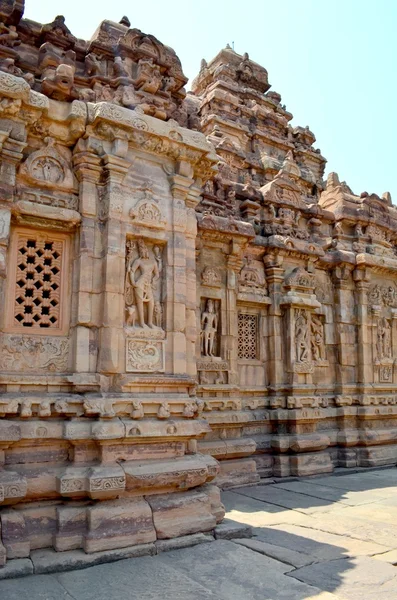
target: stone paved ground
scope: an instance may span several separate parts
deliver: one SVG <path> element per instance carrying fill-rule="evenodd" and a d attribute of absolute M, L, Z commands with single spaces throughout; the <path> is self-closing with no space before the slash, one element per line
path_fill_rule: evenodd
<path fill-rule="evenodd" d="M 223 494 L 230 518 L 237 522 L 252 525 L 254 529 L 254 537 L 250 539 L 220 540 L 186 549 L 163 553 L 157 556 L 131 559 L 71 572 L 0 581 L 0 600 L 11 600 L 259 600 L 397 600 L 397 546 L 397 468 L 355 474 L 316 478 L 236 489 Z"/>

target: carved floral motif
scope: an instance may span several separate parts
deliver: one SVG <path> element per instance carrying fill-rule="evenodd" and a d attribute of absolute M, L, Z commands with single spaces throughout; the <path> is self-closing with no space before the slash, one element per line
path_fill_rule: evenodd
<path fill-rule="evenodd" d="M 129 372 L 160 372 L 164 371 L 164 350 L 162 342 L 149 341 L 134 339 L 127 339 L 126 358 L 126 370 Z"/>
<path fill-rule="evenodd" d="M 3 334 L 0 339 L 0 368 L 6 371 L 33 371 L 42 370 L 54 372 L 64 372 L 68 370 L 69 348 L 69 340 L 64 338 L 38 336 L 34 337 L 23 335 L 15 335 Z"/>

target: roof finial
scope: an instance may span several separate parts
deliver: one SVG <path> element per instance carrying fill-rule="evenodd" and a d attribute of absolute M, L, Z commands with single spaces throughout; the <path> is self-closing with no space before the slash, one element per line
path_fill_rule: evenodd
<path fill-rule="evenodd" d="M 124 15 L 120 21 L 119 23 L 129 28 L 131 24 L 130 21 L 127 16 Z"/>

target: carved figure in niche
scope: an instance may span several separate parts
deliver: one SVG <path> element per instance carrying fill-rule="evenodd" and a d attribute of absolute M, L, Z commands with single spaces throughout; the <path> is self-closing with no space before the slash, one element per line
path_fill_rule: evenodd
<path fill-rule="evenodd" d="M 208 299 L 206 305 L 206 310 L 203 311 L 201 318 L 201 328 L 203 344 L 202 352 L 204 356 L 214 357 L 214 349 L 216 337 L 218 326 L 218 317 L 215 311 L 214 302 L 212 299 Z"/>
<path fill-rule="evenodd" d="M 138 67 L 138 74 L 137 78 L 134 82 L 136 88 L 142 90 L 140 91 L 156 94 L 160 87 L 162 82 L 161 74 L 159 66 L 153 63 L 153 59 L 144 59 L 140 60 Z"/>
<path fill-rule="evenodd" d="M 126 325 L 129 326 L 135 327 L 136 323 L 136 316 L 137 308 L 134 304 L 130 306 L 126 306 L 127 317 L 126 320 Z"/>
<path fill-rule="evenodd" d="M 395 305 L 396 297 L 396 291 L 394 287 L 390 285 L 384 293 L 384 298 L 385 304 L 389 306 L 393 306 Z"/>
<path fill-rule="evenodd" d="M 217 268 L 216 267 L 206 266 L 202 272 L 201 277 L 202 283 L 209 286 L 214 285 L 220 285 L 221 281 L 221 276 Z"/>
<path fill-rule="evenodd" d="M 160 302 L 156 302 L 154 306 L 154 320 L 155 326 L 161 328 L 162 326 L 162 307 Z"/>
<path fill-rule="evenodd" d="M 34 178 L 52 183 L 59 183 L 63 178 L 63 171 L 61 166 L 58 161 L 47 156 L 45 156 L 34 161 L 31 166 L 31 171 Z"/>
<path fill-rule="evenodd" d="M 18 38 L 18 34 L 14 25 L 7 26 L 3 23 L 0 23 L 0 45 L 8 47 L 13 47 L 22 43 Z"/>
<path fill-rule="evenodd" d="M 307 316 L 303 310 L 298 310 L 295 325 L 295 347 L 296 361 L 300 363 L 308 361 L 309 357 L 309 333 Z"/>
<path fill-rule="evenodd" d="M 138 242 L 138 252 L 139 256 L 132 263 L 128 265 L 128 273 L 129 281 L 134 291 L 135 301 L 139 325 L 143 328 L 148 327 L 153 329 L 153 322 L 155 302 L 153 293 L 160 275 L 157 259 L 151 259 L 146 244 L 141 238 Z M 144 308 L 147 304 L 146 323 Z"/>
<path fill-rule="evenodd" d="M 128 78 L 129 76 L 128 72 L 126 68 L 125 63 L 123 58 L 119 56 L 115 56 L 114 60 L 113 69 L 113 73 L 115 77 L 123 77 Z"/>
<path fill-rule="evenodd" d="M 159 272 L 161 272 L 162 268 L 162 261 L 161 250 L 159 246 L 154 246 L 153 251 L 158 267 Z"/>
<path fill-rule="evenodd" d="M 54 73 L 44 78 L 42 82 L 42 89 L 43 93 L 56 100 L 67 101 L 78 99 L 79 95 L 76 89 L 74 89 L 74 79 L 75 67 L 68 64 L 60 64 L 56 69 Z"/>
<path fill-rule="evenodd" d="M 85 58 L 85 68 L 87 76 L 95 76 L 99 75 L 99 76 L 103 75 L 103 69 L 102 65 L 101 58 L 95 54 L 91 52 L 91 53 L 87 54 Z"/>
<path fill-rule="evenodd" d="M 359 222 L 355 227 L 355 237 L 360 238 L 362 238 L 364 234 L 363 231 L 362 226 Z"/>
<path fill-rule="evenodd" d="M 377 333 L 377 352 L 378 360 L 380 360 L 392 358 L 391 335 L 391 327 L 389 322 L 384 316 L 378 320 Z"/>
<path fill-rule="evenodd" d="M 215 384 L 224 384 L 224 375 L 222 371 L 218 371 L 215 377 Z"/>
<path fill-rule="evenodd" d="M 210 381 L 208 375 L 205 371 L 202 371 L 200 374 L 200 383 L 203 384 L 210 384 Z"/>
<path fill-rule="evenodd" d="M 343 230 L 342 223 L 339 221 L 335 223 L 333 227 L 333 235 L 341 235 L 343 234 Z"/>
<path fill-rule="evenodd" d="M 239 279 L 241 285 L 249 288 L 253 291 L 251 292 L 256 292 L 260 290 L 266 293 L 266 287 L 262 277 L 260 273 L 256 267 L 251 255 L 246 255 L 246 263 L 243 267 L 240 273 Z"/>
<path fill-rule="evenodd" d="M 320 318 L 316 315 L 312 315 L 311 324 L 311 341 L 312 357 L 314 361 L 325 360 L 325 350 L 324 329 L 323 324 Z"/>

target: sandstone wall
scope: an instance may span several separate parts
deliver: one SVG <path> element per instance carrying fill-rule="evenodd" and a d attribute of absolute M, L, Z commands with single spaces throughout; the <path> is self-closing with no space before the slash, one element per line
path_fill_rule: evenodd
<path fill-rule="evenodd" d="M 152 36 L 131 28 L 128 20 L 101 23 L 90 42 L 74 38 L 61 16 L 45 26 L 22 18 L 23 1 L 0 1 L 0 278 L 2 305 L 0 324 L 0 560 L 29 556 L 30 550 L 51 547 L 58 551 L 82 548 L 88 553 L 145 544 L 213 529 L 224 515 L 218 488 L 253 482 L 262 477 L 326 473 L 337 467 L 362 467 L 397 463 L 396 391 L 397 369 L 396 211 L 389 195 L 357 195 L 333 173 L 323 182 L 325 162 L 309 129 L 289 125 L 292 116 L 270 88 L 266 69 L 226 47 L 208 64 L 204 61 L 190 93 L 185 92 L 186 79 L 175 53 Z"/>

